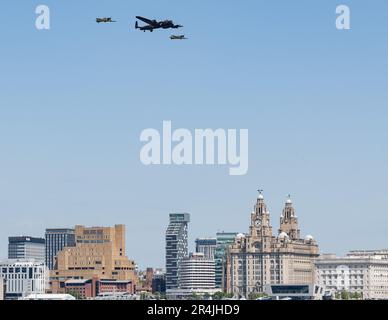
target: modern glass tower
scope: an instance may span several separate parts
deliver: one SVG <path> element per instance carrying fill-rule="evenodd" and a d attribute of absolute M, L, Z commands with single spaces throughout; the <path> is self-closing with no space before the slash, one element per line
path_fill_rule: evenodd
<path fill-rule="evenodd" d="M 41 238 L 37 238 L 26 236 L 18 236 L 16 237 L 9 237 L 8 252 L 8 259 L 35 259 L 44 262 L 45 260 L 45 239 Z"/>
<path fill-rule="evenodd" d="M 205 258 L 209 260 L 214 260 L 215 250 L 217 243 L 217 239 L 215 238 L 198 238 L 195 240 L 196 246 L 196 252 L 199 253 L 203 253 Z"/>
<path fill-rule="evenodd" d="M 166 231 L 166 289 L 176 289 L 179 285 L 178 281 L 179 269 L 180 263 L 182 259 L 188 256 L 188 224 L 190 221 L 190 214 L 186 213 L 171 213 L 169 217 L 170 217 L 170 221 L 168 227 Z"/>
<path fill-rule="evenodd" d="M 49 270 L 54 270 L 55 266 L 55 260 L 58 253 L 60 251 L 65 247 L 71 247 L 75 246 L 75 229 L 46 229 L 45 238 L 46 247 L 45 250 L 45 259 L 46 265 Z"/>
<path fill-rule="evenodd" d="M 226 249 L 229 245 L 233 244 L 238 233 L 234 232 L 221 232 L 216 234 L 216 240 L 217 244 L 215 249 L 215 253 L 214 257 L 215 261 L 215 280 L 216 288 L 222 288 L 224 281 L 225 276 L 226 278 Z"/>

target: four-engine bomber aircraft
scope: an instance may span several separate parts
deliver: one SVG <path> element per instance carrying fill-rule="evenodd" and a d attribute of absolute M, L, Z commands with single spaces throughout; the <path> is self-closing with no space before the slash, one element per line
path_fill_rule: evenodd
<path fill-rule="evenodd" d="M 186 35 L 171 35 L 170 38 L 172 40 L 186 40 L 188 39 L 184 36 Z"/>
<path fill-rule="evenodd" d="M 160 21 L 147 19 L 143 17 L 139 16 L 136 16 L 137 19 L 142 21 L 146 23 L 148 25 L 143 26 L 139 26 L 137 21 L 136 20 L 135 28 L 145 32 L 146 31 L 154 32 L 152 31 L 155 29 L 160 29 L 160 28 L 164 29 L 168 29 L 172 28 L 173 29 L 177 29 L 183 27 L 182 25 L 175 25 L 173 21 L 172 20 L 168 20 Z"/>
<path fill-rule="evenodd" d="M 108 17 L 110 18 L 96 18 L 96 22 L 99 23 L 112 23 L 117 22 L 111 19 L 113 18 Z"/>

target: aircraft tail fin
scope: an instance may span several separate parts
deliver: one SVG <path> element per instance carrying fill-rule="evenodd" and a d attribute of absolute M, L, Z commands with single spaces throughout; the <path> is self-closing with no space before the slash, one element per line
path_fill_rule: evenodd
<path fill-rule="evenodd" d="M 138 29 L 139 28 L 137 20 L 135 24 L 135 29 Z"/>

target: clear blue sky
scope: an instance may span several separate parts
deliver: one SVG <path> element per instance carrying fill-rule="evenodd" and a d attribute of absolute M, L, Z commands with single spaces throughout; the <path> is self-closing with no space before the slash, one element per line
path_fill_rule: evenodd
<path fill-rule="evenodd" d="M 211 1 L 144 0 L 132 1 L 18 0 L 1 4 L 0 106 L 0 257 L 7 257 L 7 236 L 24 234 L 43 237 L 45 227 L 70 227 L 76 224 L 95 225 L 113 225 L 120 222 L 127 225 L 127 254 L 142 266 L 164 266 L 164 234 L 169 212 L 186 211 L 191 213 L 190 247 L 197 236 L 211 236 L 220 230 L 246 232 L 258 187 L 263 188 L 275 231 L 278 227 L 280 214 L 287 194 L 292 193 L 303 235 L 312 234 L 317 238 L 322 252 L 344 253 L 350 249 L 388 247 L 388 199 L 387 195 L 388 167 L 388 41 L 387 1 L 306 1 L 215 0 Z M 160 128 L 163 120 L 172 120 L 174 128 L 248 128 L 250 136 L 250 164 L 248 176 L 230 177 L 225 167 L 146 167 L 139 163 L 140 131 L 146 128 Z M 173 42 L 167 38 L 176 31 L 163 30 L 145 34 L 133 29 L 135 14 L 159 19 L 170 18 L 186 27 L 182 31 L 190 40 Z M 46 3 L 51 9 L 51 31 L 39 32 L 34 28 L 35 6 Z M 335 7 L 343 2 L 351 7 L 351 31 L 338 31 L 335 27 Z M 119 23 L 98 26 L 94 21 L 97 16 L 113 16 Z"/>

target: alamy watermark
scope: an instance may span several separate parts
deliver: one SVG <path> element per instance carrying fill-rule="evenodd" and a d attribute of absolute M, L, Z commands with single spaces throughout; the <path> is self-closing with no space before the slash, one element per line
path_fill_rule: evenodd
<path fill-rule="evenodd" d="M 338 5 L 336 9 L 336 13 L 338 16 L 336 20 L 336 28 L 339 30 L 350 30 L 350 9 L 348 6 L 344 5 Z"/>
<path fill-rule="evenodd" d="M 37 30 L 50 30 L 50 10 L 48 6 L 44 5 L 39 5 L 38 7 L 37 5 L 35 12 L 37 15 L 37 17 L 35 21 L 35 26 Z"/>
<path fill-rule="evenodd" d="M 50 30 L 50 8 L 46 5 L 41 5 L 36 6 L 35 12 L 37 16 L 35 22 L 35 26 L 37 30 Z M 337 16 L 335 23 L 337 30 L 350 30 L 350 10 L 349 6 L 342 4 L 337 6 L 335 12 Z"/>
<path fill-rule="evenodd" d="M 145 165 L 216 165 L 225 166 L 229 165 L 229 174 L 235 176 L 239 176 L 247 174 L 249 165 L 248 142 L 248 129 L 240 129 L 238 134 L 237 129 L 195 129 L 193 132 L 183 128 L 172 130 L 172 121 L 163 121 L 162 132 L 156 129 L 150 128 L 143 130 L 140 135 L 140 141 L 145 143 L 140 152 L 140 161 Z"/>

